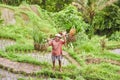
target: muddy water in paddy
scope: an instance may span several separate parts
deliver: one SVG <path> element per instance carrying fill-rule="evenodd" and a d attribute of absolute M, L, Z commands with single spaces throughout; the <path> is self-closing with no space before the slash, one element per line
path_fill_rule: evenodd
<path fill-rule="evenodd" d="M 0 80 L 18 80 L 20 78 L 25 78 L 23 75 L 17 74 L 12 73 L 2 69 L 0 69 Z M 27 78 L 26 77 L 26 79 L 27 79 Z"/>
<path fill-rule="evenodd" d="M 0 39 L 0 50 L 5 51 L 5 48 L 11 45 L 14 45 L 15 43 L 15 41 L 7 39 Z"/>
<path fill-rule="evenodd" d="M 120 49 L 113 49 L 115 50 L 110 50 L 113 52 L 117 54 L 120 54 Z"/>
<path fill-rule="evenodd" d="M 51 54 L 52 53 L 46 53 L 44 54 L 39 52 L 37 53 L 29 53 L 23 54 L 29 56 L 30 56 L 41 62 L 45 62 L 52 65 Z M 66 66 L 70 65 L 70 62 L 64 57 L 62 57 L 62 66 Z M 58 65 L 58 61 L 56 59 L 56 65 Z"/>
<path fill-rule="evenodd" d="M 22 55 L 25 55 L 30 56 L 36 59 L 41 62 L 46 62 L 50 64 L 52 63 L 51 58 L 51 53 L 41 54 L 43 53 L 37 52 L 35 53 L 27 53 L 23 54 L 19 53 Z M 15 43 L 15 41 L 7 39 L 0 39 L 0 50 L 5 51 L 5 48 L 11 45 L 14 45 Z M 62 65 L 65 66 L 69 65 L 70 64 L 68 60 L 64 57 L 62 59 Z M 57 66 L 58 65 L 58 61 L 56 61 Z"/>

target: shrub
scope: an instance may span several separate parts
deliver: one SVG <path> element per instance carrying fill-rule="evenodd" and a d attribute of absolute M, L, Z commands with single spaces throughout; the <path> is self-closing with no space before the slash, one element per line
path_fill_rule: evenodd
<path fill-rule="evenodd" d="M 85 30 L 88 26 L 89 25 L 84 22 L 82 16 L 81 18 L 81 13 L 77 11 L 78 10 L 74 7 L 70 5 L 70 6 L 67 7 L 63 10 L 57 13 L 52 14 L 53 19 L 55 22 L 57 26 L 57 27 L 61 27 L 66 30 L 68 31 L 72 28 L 70 27 L 75 27 L 78 33 L 80 31 L 85 31 Z"/>
<path fill-rule="evenodd" d="M 114 32 L 109 38 L 109 40 L 111 40 L 120 41 L 120 32 L 118 31 Z"/>

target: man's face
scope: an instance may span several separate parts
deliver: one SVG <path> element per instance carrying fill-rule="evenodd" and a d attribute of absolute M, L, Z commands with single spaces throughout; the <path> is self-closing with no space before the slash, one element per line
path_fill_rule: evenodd
<path fill-rule="evenodd" d="M 60 38 L 56 36 L 55 39 L 55 41 L 59 41 L 60 39 Z"/>

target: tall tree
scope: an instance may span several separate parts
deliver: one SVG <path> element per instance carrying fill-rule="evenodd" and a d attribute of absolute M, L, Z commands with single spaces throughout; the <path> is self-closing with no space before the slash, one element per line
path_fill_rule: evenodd
<path fill-rule="evenodd" d="M 117 1 L 118 0 L 75 0 L 75 2 L 80 3 L 77 5 L 82 7 L 80 7 L 82 14 L 83 12 L 83 16 L 87 22 L 91 24 L 94 17 L 96 13 L 105 8 L 105 7 L 110 5 Z"/>
<path fill-rule="evenodd" d="M 96 28 L 95 29 L 96 25 L 95 27 L 94 22 L 96 14 L 103 10 L 105 7 L 110 5 L 117 1 L 118 0 L 75 0 L 76 3 L 72 4 L 75 5 L 77 4 L 77 6 L 82 13 L 84 20 L 91 25 L 89 29 L 86 31 L 88 31 L 88 35 L 89 33 L 91 37 L 94 33 Z"/>

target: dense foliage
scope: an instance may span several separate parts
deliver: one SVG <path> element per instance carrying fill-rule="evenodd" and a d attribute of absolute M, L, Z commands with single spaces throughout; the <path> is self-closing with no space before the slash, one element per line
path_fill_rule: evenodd
<path fill-rule="evenodd" d="M 120 29 L 120 8 L 119 4 L 114 4 L 111 6 L 107 7 L 105 11 L 106 11 L 107 14 L 106 14 L 104 19 L 106 20 L 104 22 L 105 28 L 110 29 L 114 32 L 115 31 L 119 31 Z"/>
<path fill-rule="evenodd" d="M 62 9 L 73 1 L 74 0 L 0 0 L 0 2 L 8 5 L 12 5 L 17 6 L 21 4 L 22 3 L 26 3 L 34 5 L 35 4 L 39 5 L 44 9 L 48 10 L 49 11 L 58 11 L 62 10 Z"/>
<path fill-rule="evenodd" d="M 119 22 L 120 18 L 119 20 L 120 16 L 119 18 L 120 11 L 119 13 L 120 10 L 118 9 L 120 9 L 119 4 L 119 0 L 118 1 L 112 0 L 114 1 L 106 0 L 85 0 L 81 1 L 75 1 L 78 3 L 74 3 L 75 6 L 76 4 L 80 12 L 82 12 L 82 16 L 83 16 L 85 22 L 89 23 L 90 27 L 88 28 L 86 32 L 88 33 L 88 35 L 92 36 L 92 35 L 97 33 L 97 34 L 101 35 L 105 35 L 106 34 L 111 35 L 114 31 L 116 31 L 120 30 Z M 109 31 L 109 34 L 108 33 Z"/>
<path fill-rule="evenodd" d="M 62 28 L 68 31 L 73 27 L 75 27 L 78 33 L 79 32 L 83 32 L 87 29 L 89 25 L 84 22 L 80 12 L 79 13 L 75 7 L 70 5 L 71 6 L 69 6 L 63 10 L 57 13 L 52 14 L 53 19 L 55 22 L 57 27 Z"/>
<path fill-rule="evenodd" d="M 101 11 L 98 13 L 97 14 L 95 17 L 94 21 L 93 22 L 94 27 L 95 25 L 94 31 L 95 29 L 95 33 L 102 35 L 108 34 L 106 35 L 109 36 L 116 31 L 119 31 L 120 29 L 120 8 L 118 4 L 119 3 L 116 3 L 112 5 L 107 7 L 102 11 Z"/>
<path fill-rule="evenodd" d="M 113 33 L 109 38 L 111 40 L 120 41 L 120 32 L 117 31 Z"/>

